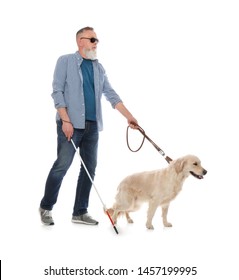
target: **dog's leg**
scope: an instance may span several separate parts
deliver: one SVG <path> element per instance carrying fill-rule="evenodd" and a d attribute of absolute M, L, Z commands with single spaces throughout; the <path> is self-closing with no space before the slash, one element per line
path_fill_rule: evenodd
<path fill-rule="evenodd" d="M 118 210 L 114 209 L 113 208 L 113 212 L 112 216 L 111 216 L 114 223 L 115 224 L 117 224 L 117 219 L 119 212 Z"/>
<path fill-rule="evenodd" d="M 163 206 L 162 209 L 162 215 L 163 223 L 165 227 L 172 227 L 172 224 L 167 221 L 167 216 L 169 205 L 165 205 L 167 206 Z"/>
<path fill-rule="evenodd" d="M 133 221 L 129 215 L 129 211 L 128 213 L 126 210 L 125 215 L 128 222 L 129 223 L 133 223 Z"/>
<path fill-rule="evenodd" d="M 153 202 L 149 202 L 149 205 L 147 217 L 146 227 L 149 229 L 154 229 L 153 225 L 152 224 L 152 220 L 156 211 L 157 207 L 158 207 L 158 203 Z"/>

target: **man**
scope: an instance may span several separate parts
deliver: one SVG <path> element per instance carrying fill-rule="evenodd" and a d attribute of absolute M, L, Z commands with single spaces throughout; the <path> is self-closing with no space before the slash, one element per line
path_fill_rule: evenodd
<path fill-rule="evenodd" d="M 97 161 L 98 135 L 103 128 L 101 101 L 102 93 L 111 104 L 112 107 L 117 109 L 127 120 L 131 128 L 137 127 L 137 121 L 123 104 L 121 99 L 111 86 L 109 82 L 104 69 L 97 59 L 97 45 L 99 41 L 92 27 L 84 27 L 77 32 L 76 39 L 78 50 L 76 53 L 61 56 L 58 60 L 55 68 L 53 82 L 53 91 L 52 95 L 57 113 L 56 117 L 58 142 L 57 143 L 57 158 L 52 167 L 47 178 L 45 186 L 45 192 L 40 204 L 39 209 L 42 223 L 46 225 L 54 225 L 51 211 L 57 200 L 62 181 L 74 158 L 75 150 L 71 142 L 73 140 L 77 148 L 80 147 L 80 155 L 92 179 L 94 178 Z M 90 192 L 92 184 L 83 166 L 81 166 L 77 184 L 74 207 L 73 209 L 72 222 L 97 226 L 98 222 L 91 217 L 88 213 L 88 205 Z"/>

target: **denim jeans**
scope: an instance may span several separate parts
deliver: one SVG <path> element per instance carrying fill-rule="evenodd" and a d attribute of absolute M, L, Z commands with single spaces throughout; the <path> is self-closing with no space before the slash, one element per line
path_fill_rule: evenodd
<path fill-rule="evenodd" d="M 48 210 L 52 210 L 53 206 L 57 201 L 58 194 L 64 177 L 67 171 L 71 165 L 75 154 L 75 150 L 71 141 L 68 141 L 62 130 L 62 122 L 57 120 L 57 158 L 52 167 L 47 178 L 45 186 L 45 192 L 40 204 L 41 208 Z M 85 129 L 75 129 L 72 138 L 77 148 L 80 147 L 80 155 L 93 181 L 94 179 L 96 166 L 97 164 L 97 155 L 99 134 L 98 132 L 97 123 L 92 121 L 86 121 Z M 92 184 L 82 164 L 81 166 L 77 183 L 74 207 L 73 210 L 73 215 L 76 216 L 87 213 L 90 192 Z"/>

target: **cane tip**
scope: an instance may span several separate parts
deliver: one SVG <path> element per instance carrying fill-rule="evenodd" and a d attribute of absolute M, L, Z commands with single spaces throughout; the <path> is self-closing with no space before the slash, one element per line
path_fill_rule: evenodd
<path fill-rule="evenodd" d="M 113 226 L 116 233 L 117 234 L 119 234 L 117 228 L 114 226 Z"/>

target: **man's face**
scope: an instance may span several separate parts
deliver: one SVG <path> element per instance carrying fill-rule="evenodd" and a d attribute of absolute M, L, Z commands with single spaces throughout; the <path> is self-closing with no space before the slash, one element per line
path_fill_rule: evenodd
<path fill-rule="evenodd" d="M 77 42 L 79 49 L 81 55 L 85 58 L 94 60 L 97 56 L 97 51 L 96 53 L 98 41 L 95 31 L 88 30 L 78 35 Z"/>

